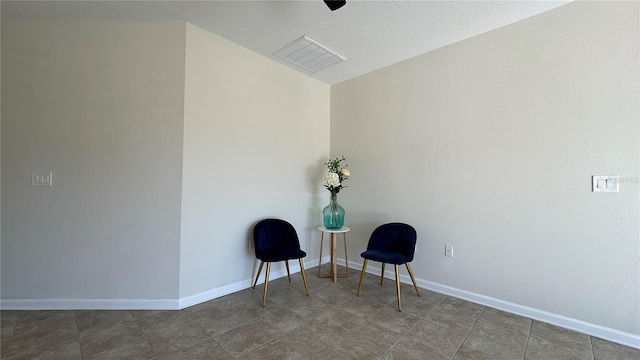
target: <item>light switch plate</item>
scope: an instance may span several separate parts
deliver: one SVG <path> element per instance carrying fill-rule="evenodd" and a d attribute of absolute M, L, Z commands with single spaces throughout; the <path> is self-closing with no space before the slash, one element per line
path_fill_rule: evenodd
<path fill-rule="evenodd" d="M 595 174 L 592 178 L 592 192 L 619 192 L 618 175 L 601 175 L 597 176 Z"/>
<path fill-rule="evenodd" d="M 52 185 L 52 174 L 51 172 L 45 173 L 47 172 L 32 172 L 31 183 L 32 186 L 38 186 L 51 187 Z"/>

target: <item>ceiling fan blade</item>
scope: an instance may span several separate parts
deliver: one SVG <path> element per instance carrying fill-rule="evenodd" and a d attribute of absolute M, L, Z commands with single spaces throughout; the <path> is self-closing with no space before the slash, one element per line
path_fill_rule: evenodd
<path fill-rule="evenodd" d="M 334 11 L 340 8 L 346 4 L 346 0 L 341 0 L 337 1 L 333 0 L 324 0 L 325 4 L 328 6 L 331 11 Z"/>

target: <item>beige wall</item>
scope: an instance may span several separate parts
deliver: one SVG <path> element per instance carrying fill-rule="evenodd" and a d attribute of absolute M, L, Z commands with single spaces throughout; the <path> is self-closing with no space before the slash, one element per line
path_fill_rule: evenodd
<path fill-rule="evenodd" d="M 346 155 L 353 175 L 339 199 L 347 210 L 350 252 L 357 258 L 374 227 L 386 221 L 404 221 L 415 225 L 420 236 L 414 270 L 422 286 L 442 286 L 632 334 L 640 334 L 639 159 L 639 11 L 637 2 L 596 3 L 578 2 L 335 86 L 330 88 L 188 24 L 178 23 L 47 22 L 7 21 L 2 22 L 2 207 L 1 282 L 2 300 L 103 299 L 102 308 L 114 308 L 109 299 L 178 299 L 203 300 L 218 288 L 230 289 L 250 280 L 256 265 L 250 245 L 252 224 L 267 216 L 290 218 L 310 259 L 317 259 L 317 230 L 327 193 L 319 186 L 330 144 L 333 155 Z M 590 192 L 590 175 L 619 174 L 620 194 L 597 194 Z M 53 171 L 53 188 L 31 188 L 31 171 Z M 444 258 L 444 244 L 454 245 L 454 258 Z"/>
<path fill-rule="evenodd" d="M 257 269 L 252 246 L 252 226 L 264 217 L 277 217 L 289 220 L 297 230 L 303 247 L 309 254 L 308 261 L 318 252 L 315 227 L 320 221 L 320 206 L 327 198 L 318 198 L 323 190 L 320 184 L 322 165 L 329 153 L 329 86 L 194 26 L 187 24 L 182 209 L 180 289 L 181 298 L 197 295 L 209 290 L 251 279 Z M 280 264 L 271 270 L 279 269 Z"/>
<path fill-rule="evenodd" d="M 329 86 L 193 26 L 183 23 L 6 21 L 3 25 L 3 89 L 2 132 L 2 304 L 17 307 L 170 308 L 189 305 L 246 285 L 256 269 L 251 232 L 253 224 L 264 217 L 280 217 L 291 221 L 298 231 L 303 248 L 309 253 L 307 260 L 317 258 L 317 227 L 325 200 L 320 181 L 329 149 Z M 30 187 L 31 171 L 53 171 L 53 188 Z"/>
<path fill-rule="evenodd" d="M 184 71 L 185 23 L 2 21 L 2 247 L 1 290 L 3 299 L 174 299 L 178 296 Z M 52 171 L 53 188 L 30 187 L 32 171 Z"/>
<path fill-rule="evenodd" d="M 331 153 L 347 155 L 352 175 L 348 189 L 340 194 L 351 228 L 349 247 L 354 254 L 366 246 L 369 234 L 380 222 L 405 221 L 416 226 L 420 238 L 412 270 L 427 285 L 444 285 L 482 296 L 634 334 L 640 334 L 639 162 L 640 146 L 638 2 L 578 2 L 331 87 Z M 591 193 L 591 175 L 616 174 L 620 175 L 620 193 Z M 454 245 L 454 258 L 444 257 L 445 244 Z"/>

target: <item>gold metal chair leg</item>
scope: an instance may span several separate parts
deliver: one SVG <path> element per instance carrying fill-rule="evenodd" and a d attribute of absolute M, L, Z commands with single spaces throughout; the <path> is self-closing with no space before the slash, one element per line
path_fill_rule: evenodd
<path fill-rule="evenodd" d="M 305 273 L 303 264 L 302 259 L 299 259 L 299 262 L 304 285 L 305 287 L 306 295 L 309 296 L 309 293 L 307 281 Z"/>
<path fill-rule="evenodd" d="M 383 285 L 384 274 L 385 270 L 385 263 L 382 263 L 382 267 L 380 281 L 380 285 Z"/>
<path fill-rule="evenodd" d="M 397 294 L 398 304 L 398 311 L 402 312 L 401 305 L 401 294 L 400 290 L 399 271 L 399 265 L 395 265 L 395 269 L 396 285 Z"/>
<path fill-rule="evenodd" d="M 255 289 L 259 276 L 263 267 L 264 261 L 261 261 L 256 277 L 253 285 L 253 289 Z"/>
<path fill-rule="evenodd" d="M 345 258 L 346 274 L 348 277 L 349 273 L 348 256 L 347 250 L 346 239 L 346 233 L 343 233 L 343 239 L 345 251 Z"/>
<path fill-rule="evenodd" d="M 264 290 L 262 307 L 265 307 L 266 305 L 266 301 L 268 285 L 269 276 L 270 272 L 271 262 L 267 262 L 267 266 L 265 276 Z"/>
<path fill-rule="evenodd" d="M 289 265 L 288 260 L 285 260 L 286 270 L 287 270 L 288 278 L 289 283 L 291 283 L 291 279 Z"/>
<path fill-rule="evenodd" d="M 358 287 L 357 294 L 358 298 L 360 295 L 361 289 L 363 282 L 366 270 L 368 259 L 364 259 L 363 267 L 362 270 Z"/>
<path fill-rule="evenodd" d="M 322 258 L 323 244 L 323 237 L 324 233 L 322 230 L 321 235 L 321 239 L 320 256 L 318 268 L 318 277 L 320 277 L 321 273 Z"/>
<path fill-rule="evenodd" d="M 420 295 L 415 279 L 410 266 L 409 263 L 404 264 L 406 265 L 407 269 L 413 283 L 415 289 L 418 296 L 420 296 Z"/>

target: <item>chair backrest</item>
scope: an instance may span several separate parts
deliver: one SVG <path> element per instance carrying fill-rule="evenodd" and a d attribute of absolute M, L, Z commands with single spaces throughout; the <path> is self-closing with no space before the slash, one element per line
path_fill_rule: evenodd
<path fill-rule="evenodd" d="M 300 249 L 300 243 L 295 229 L 291 224 L 286 221 L 278 219 L 263 219 L 255 225 L 253 233 L 256 256 L 260 256 L 262 252 L 275 249 Z"/>
<path fill-rule="evenodd" d="M 417 238 L 416 230 L 410 225 L 402 223 L 388 223 L 378 227 L 373 231 L 368 244 L 367 250 L 378 250 L 388 252 L 400 253 L 408 257 L 410 262 L 413 260 Z"/>

